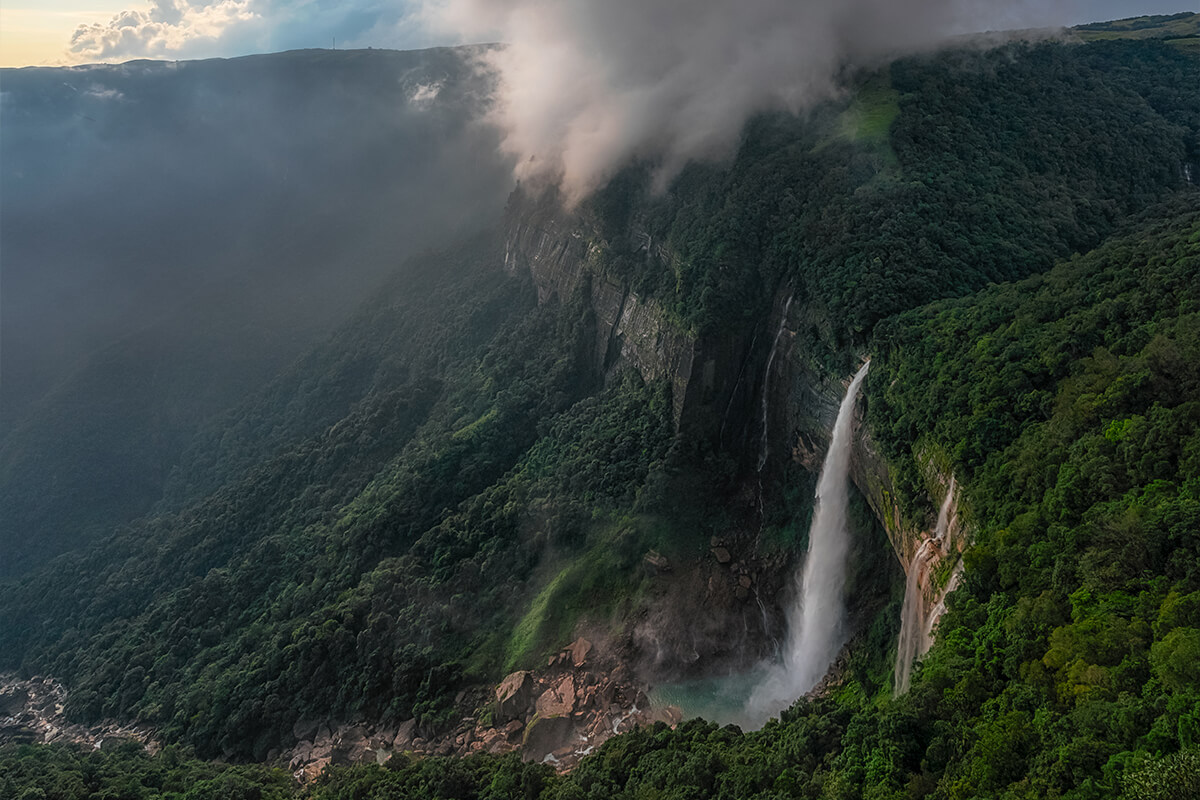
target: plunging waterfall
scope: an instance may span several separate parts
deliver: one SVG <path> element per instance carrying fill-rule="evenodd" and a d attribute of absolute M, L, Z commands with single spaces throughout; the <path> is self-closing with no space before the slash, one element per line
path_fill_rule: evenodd
<path fill-rule="evenodd" d="M 843 591 L 849 543 L 847 524 L 853 413 L 858 392 L 870 366 L 867 361 L 854 377 L 841 404 L 817 488 L 814 512 L 809 534 L 808 550 L 796 595 L 787 613 L 788 633 L 783 652 L 783 661 L 770 667 L 745 704 L 747 717 L 759 724 L 786 707 L 815 686 L 824 677 L 845 640 Z"/>

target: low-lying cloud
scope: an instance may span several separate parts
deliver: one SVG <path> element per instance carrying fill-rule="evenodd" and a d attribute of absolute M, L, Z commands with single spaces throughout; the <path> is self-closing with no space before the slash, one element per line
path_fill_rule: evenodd
<path fill-rule="evenodd" d="M 774 108 L 797 112 L 838 92 L 838 80 L 848 66 L 871 66 L 892 56 L 931 47 L 951 36 L 976 31 L 1057 24 L 1063 20 L 1056 2 L 967 0 L 609 0 L 430 0 L 425 14 L 433 29 L 455 33 L 464 40 L 498 39 L 509 46 L 486 54 L 486 65 L 499 73 L 501 90 L 491 119 L 504 131 L 504 149 L 518 160 L 518 178 L 558 182 L 570 204 L 597 188 L 631 158 L 655 162 L 660 187 L 691 159 L 717 159 L 731 152 L 749 115 Z"/>
<path fill-rule="evenodd" d="M 78 27 L 70 51 L 74 60 L 109 60 L 125 57 L 193 57 L 330 45 L 407 47 L 456 42 L 499 41 L 508 46 L 485 54 L 485 66 L 498 74 L 501 87 L 490 119 L 504 132 L 503 149 L 517 160 L 518 178 L 560 183 L 570 204 L 597 188 L 631 158 L 654 162 L 660 188 L 691 159 L 717 159 L 733 151 L 746 119 L 756 112 L 779 109 L 797 112 L 835 94 L 848 66 L 871 66 L 898 54 L 920 51 L 961 33 L 1062 24 L 1073 11 L 1073 0 L 657 0 L 171 0 L 153 0 L 148 10 L 124 12 L 105 24 Z"/>

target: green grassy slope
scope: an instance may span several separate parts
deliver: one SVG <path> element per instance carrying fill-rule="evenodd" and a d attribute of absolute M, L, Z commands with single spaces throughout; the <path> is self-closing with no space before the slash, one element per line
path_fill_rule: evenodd
<path fill-rule="evenodd" d="M 1200 36 L 1200 14 L 1185 12 L 1173 15 L 1152 15 L 1081 25 L 1072 29 L 1085 41 L 1100 41 L 1116 39 L 1163 39 L 1173 41 L 1182 41 L 1188 38 Z"/>

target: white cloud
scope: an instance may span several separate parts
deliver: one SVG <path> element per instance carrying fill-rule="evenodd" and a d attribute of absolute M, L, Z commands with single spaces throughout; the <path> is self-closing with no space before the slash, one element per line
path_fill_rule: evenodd
<path fill-rule="evenodd" d="M 426 13 L 435 29 L 456 32 L 466 40 L 498 38 L 510 46 L 487 54 L 487 65 L 499 73 L 502 87 L 493 119 L 505 133 L 504 148 L 518 160 L 518 178 L 558 181 L 570 204 L 601 185 L 631 157 L 657 161 L 660 186 L 689 160 L 719 158 L 732 150 L 747 118 L 758 111 L 777 109 L 797 111 L 838 91 L 838 78 L 847 65 L 869 65 L 898 54 L 930 47 L 953 35 L 990 28 L 1030 27 L 1062 21 L 1058 2 L 951 0 L 429 0 Z"/>
<path fill-rule="evenodd" d="M 110 88 L 97 84 L 93 84 L 85 93 L 86 96 L 103 101 L 121 101 L 125 100 L 124 94 L 118 90 Z"/>
<path fill-rule="evenodd" d="M 79 26 L 71 37 L 70 54 L 81 61 L 96 61 L 122 57 L 180 56 L 199 52 L 206 46 L 214 45 L 234 29 L 262 19 L 262 15 L 254 6 L 261 3 L 254 0 L 215 0 L 208 2 L 193 0 L 154 0 L 150 9 L 122 11 L 108 22 Z"/>
<path fill-rule="evenodd" d="M 436 99 L 440 93 L 443 85 L 439 82 L 428 84 L 420 84 L 415 87 L 411 94 L 411 103 L 418 108 L 424 108 L 430 106 Z"/>
<path fill-rule="evenodd" d="M 421 29 L 407 23 L 412 8 L 399 0 L 358 0 L 352 3 L 335 0 L 153 0 L 147 10 L 125 10 L 105 22 L 77 26 L 71 40 L 68 53 L 75 62 L 108 61 L 137 58 L 192 58 L 249 54 L 307 47 L 352 46 L 413 46 L 421 42 Z"/>

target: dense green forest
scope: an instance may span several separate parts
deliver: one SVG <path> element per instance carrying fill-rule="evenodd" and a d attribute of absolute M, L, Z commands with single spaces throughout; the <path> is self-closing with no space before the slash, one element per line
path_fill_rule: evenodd
<path fill-rule="evenodd" d="M 880 75 L 861 75 L 861 90 L 848 105 L 822 109 L 812 121 L 772 115 L 753 123 L 731 168 L 689 166 L 664 201 L 647 200 L 645 227 L 669 241 L 678 256 L 667 266 L 650 261 L 633 268 L 632 254 L 614 256 L 644 293 L 662 295 L 681 320 L 692 328 L 723 330 L 758 318 L 781 283 L 821 301 L 833 317 L 847 320 L 836 333 L 836 346 L 861 345 L 878 320 L 939 297 L 958 296 L 1048 268 L 1055 259 L 1094 248 L 1123 218 L 1179 183 L 1182 163 L 1200 158 L 1200 99 L 1192 89 L 1199 74 L 1196 58 L 1167 45 L 1118 41 L 1079 46 L 1018 44 L 985 52 L 957 52 L 900 60 Z M 647 186 L 633 167 L 604 190 L 595 203 L 601 230 L 621 228 Z"/>
<path fill-rule="evenodd" d="M 333 768 L 311 792 L 313 798 L 833 797 L 1184 798 L 1200 790 L 1200 412 L 1200 201 L 1194 195 L 1144 217 L 1137 230 L 1036 277 L 907 313 L 879 328 L 868 413 L 900 464 L 912 461 L 912 442 L 930 442 L 945 450 L 966 482 L 977 539 L 968 556 L 968 574 L 908 695 L 878 704 L 851 690 L 798 705 L 756 734 L 693 720 L 673 731 L 662 725 L 614 738 L 566 777 L 511 756 L 414 760 L 397 755 L 384 767 Z M 277 772 L 210 766 L 172 753 L 150 758 L 133 745 L 111 754 L 27 747 L 0 750 L 0 792 L 37 780 L 51 797 L 209 797 L 217 785 L 230 797 L 290 796 L 295 790 Z"/>
<path fill-rule="evenodd" d="M 177 745 L 152 758 L 131 745 L 85 754 L 63 747 L 0 747 L 0 797 L 607 798 L 1192 797 L 1200 787 L 1200 201 L 1182 166 L 1200 162 L 1200 59 L 1166 42 L 1103 42 L 1023 44 L 910 58 L 856 79 L 857 92 L 804 120 L 772 114 L 753 121 L 732 164 L 688 167 L 663 198 L 648 195 L 647 164 L 628 168 L 581 211 L 600 245 L 599 271 L 658 301 L 678 327 L 709 337 L 753 332 L 783 288 L 839 323 L 797 330 L 797 345 L 839 377 L 864 351 L 874 358 L 865 391 L 866 419 L 894 471 L 902 505 L 914 518 L 929 511 L 913 452 L 940 452 L 963 486 L 973 539 L 964 580 L 907 695 L 892 699 L 879 669 L 894 642 L 894 619 L 873 619 L 839 692 L 799 703 L 756 733 L 695 720 L 616 736 L 565 776 L 510 755 L 419 759 L 397 754 L 386 765 L 331 768 L 315 786 L 300 789 L 280 770 L 212 764 L 198 759 L 264 760 L 303 718 L 416 720 L 425 732 L 446 728 L 463 688 L 488 684 L 564 645 L 582 620 L 620 631 L 638 614 L 648 580 L 642 558 L 650 548 L 679 564 L 704 556 L 711 538 L 737 527 L 747 479 L 736 451 L 723 450 L 711 430 L 676 430 L 670 385 L 625 368 L 605 377 L 593 358 L 596 321 L 584 284 L 573 296 L 539 305 L 528 276 L 507 276 L 498 232 L 408 262 L 354 317 L 248 401 L 198 432 L 167 481 L 154 513 L 0 587 L 0 670 L 53 675 L 69 686 L 71 717 L 136 719 Z M 765 549 L 787 547 L 809 501 L 768 493 L 758 536 Z M 634 248 L 640 229 L 669 245 L 667 259 Z"/>
<path fill-rule="evenodd" d="M 506 662 L 561 644 L 539 638 L 560 632 L 535 625 L 529 642 L 512 642 L 504 635 L 481 641 L 480 631 L 510 629 L 523 612 L 524 581 L 547 552 L 587 549 L 596 537 L 626 536 L 595 569 L 600 574 L 646 552 L 635 529 L 604 524 L 595 514 L 631 504 L 650 469 L 663 461 L 672 436 L 667 394 L 631 375 L 592 398 L 580 399 L 591 383 L 571 345 L 583 329 L 570 318 L 576 307 L 537 309 L 528 294 L 485 261 L 463 270 L 461 252 L 453 270 L 432 256 L 398 282 L 404 291 L 382 292 L 357 322 L 278 381 L 222 433 L 215 463 L 233 476 L 202 500 L 115 534 L 87 553 L 61 558 L 54 572 L 66 592 L 32 579 L 7 599 L 5 641 L 72 685 L 75 709 L 86 718 L 120 714 L 150 721 L 210 754 L 228 752 L 261 759 L 304 714 L 416 716 L 436 726 L 472 665 L 487 679 Z M 261 431 L 288 442 L 279 454 L 238 474 L 241 456 L 262 447 Z M 536 529 L 525 520 L 535 513 L 546 521 Z"/>

